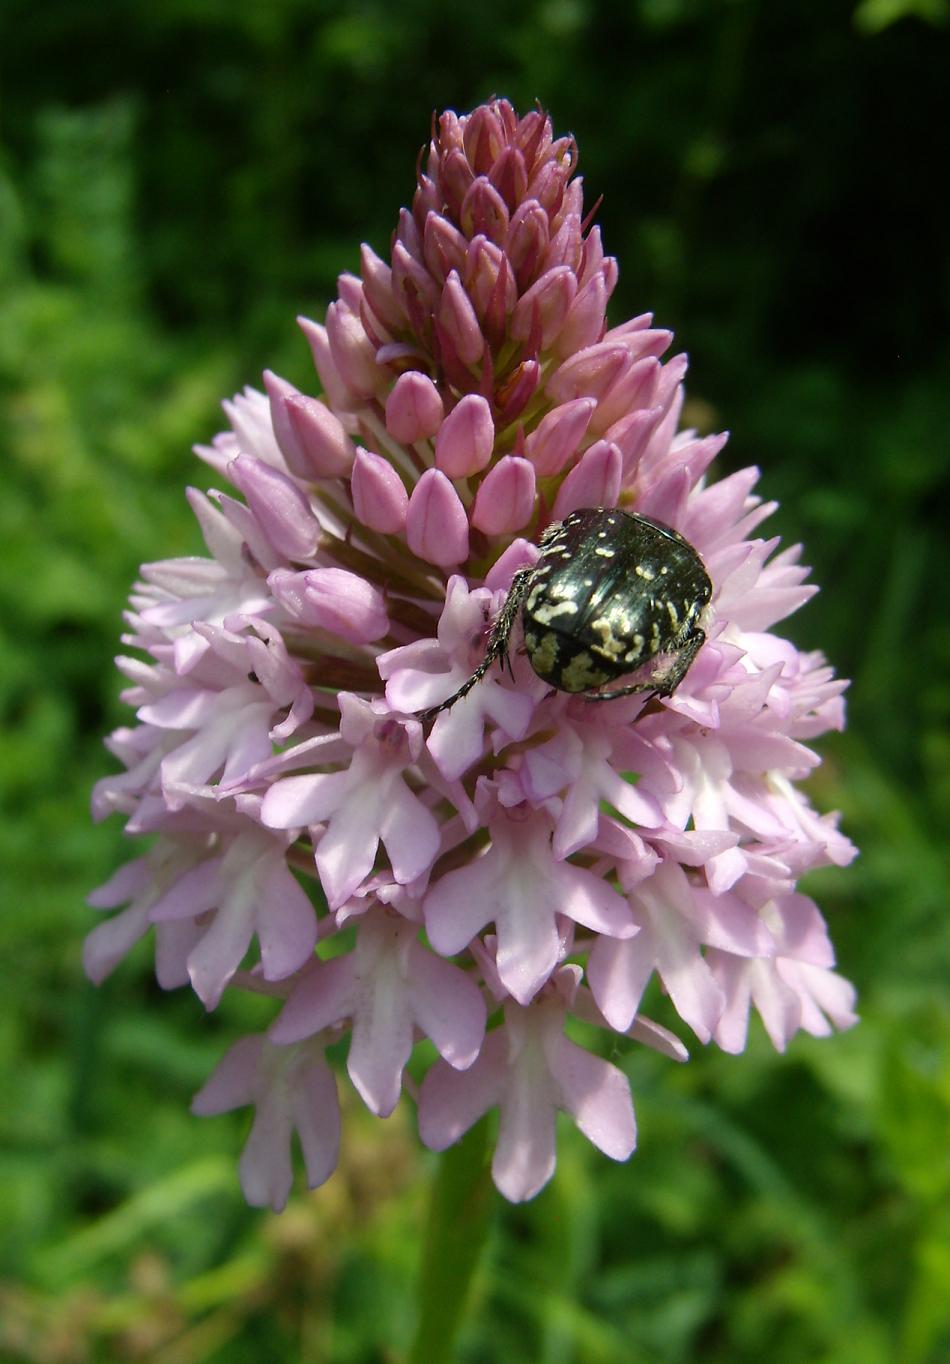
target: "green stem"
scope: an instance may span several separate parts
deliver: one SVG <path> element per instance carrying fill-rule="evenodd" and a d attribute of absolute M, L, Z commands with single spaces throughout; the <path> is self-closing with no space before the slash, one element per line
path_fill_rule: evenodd
<path fill-rule="evenodd" d="M 466 1309 L 472 1277 L 487 1235 L 493 1203 L 490 1172 L 487 1160 L 488 1118 L 477 1123 L 458 1144 L 448 1149 L 442 1157 L 432 1190 L 419 1281 L 419 1318 L 415 1338 L 408 1357 L 408 1364 L 449 1364 L 454 1357 L 454 1343 Z"/>

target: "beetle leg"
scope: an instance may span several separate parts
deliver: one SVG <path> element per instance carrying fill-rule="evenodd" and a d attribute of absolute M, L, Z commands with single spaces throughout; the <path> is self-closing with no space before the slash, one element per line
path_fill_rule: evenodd
<path fill-rule="evenodd" d="M 655 687 L 656 693 L 661 696 L 670 696 L 683 680 L 706 639 L 705 632 L 698 627 L 693 634 L 689 636 L 675 656 L 673 663 L 670 668 Z"/>
<path fill-rule="evenodd" d="M 705 632 L 698 628 L 688 638 L 677 652 L 672 663 L 666 672 L 649 680 L 611 691 L 584 693 L 584 699 L 591 701 L 602 701 L 616 699 L 637 693 L 652 692 L 657 696 L 666 697 L 671 695 L 683 680 L 705 640 Z"/>
<path fill-rule="evenodd" d="M 415 717 L 425 724 L 466 696 L 485 675 L 494 662 L 500 657 L 513 675 L 507 645 L 514 622 L 527 590 L 535 566 L 525 566 L 514 573 L 507 596 L 491 627 L 485 656 L 471 675 L 456 692 L 438 705 L 415 713 Z"/>

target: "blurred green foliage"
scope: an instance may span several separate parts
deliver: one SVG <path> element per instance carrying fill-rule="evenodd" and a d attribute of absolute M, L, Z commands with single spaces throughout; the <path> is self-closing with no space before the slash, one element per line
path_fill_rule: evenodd
<path fill-rule="evenodd" d="M 526 107 L 537 97 L 578 137 L 589 196 L 606 195 L 599 219 L 623 270 L 614 317 L 652 307 L 691 352 L 693 420 L 734 430 L 722 470 L 758 462 L 783 536 L 804 540 L 822 592 L 790 629 L 854 678 L 849 732 L 827 743 L 812 794 L 823 808 L 839 807 L 863 857 L 851 870 L 817 875 L 809 887 L 829 913 L 844 972 L 860 985 L 864 1023 L 850 1035 L 773 1054 L 758 1029 L 744 1058 L 699 1052 L 688 1067 L 624 1053 L 637 1101 L 642 1147 L 629 1166 L 612 1167 L 565 1128 L 557 1180 L 529 1207 L 499 1208 L 460 1359 L 548 1364 L 802 1364 L 939 1364 L 950 1359 L 950 1038 L 947 821 L 950 793 L 948 252 L 938 194 L 949 158 L 944 0 L 531 0 L 470 6 L 376 0 L 99 0 L 0 2 L 0 541 L 0 699 L 0 866 L 0 1361 L 60 1364 L 149 1359 L 164 1364 L 397 1360 L 409 1337 L 429 1157 L 418 1150 L 408 1104 L 383 1126 L 349 1103 L 344 1164 L 330 1185 L 273 1219 L 244 1208 L 234 1174 L 244 1119 L 192 1120 L 186 1104 L 232 1036 L 259 1023 L 255 1001 L 229 1001 L 210 1019 L 191 998 L 161 998 L 142 950 L 97 992 L 80 977 L 83 898 L 126 854 L 118 829 L 88 824 L 88 787 L 109 766 L 99 736 L 124 718 L 111 665 L 123 602 L 139 561 L 200 550 L 181 490 L 204 475 L 187 451 L 221 425 L 215 403 L 268 366 L 312 387 L 293 313 L 320 312 L 363 237 L 384 250 L 434 107 L 468 108 L 495 91 Z"/>

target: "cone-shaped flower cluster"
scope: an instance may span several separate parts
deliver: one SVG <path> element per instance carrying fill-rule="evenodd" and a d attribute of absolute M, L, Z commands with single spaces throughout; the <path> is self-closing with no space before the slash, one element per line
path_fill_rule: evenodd
<path fill-rule="evenodd" d="M 817 815 L 794 784 L 818 763 L 805 741 L 843 723 L 842 688 L 819 655 L 801 653 L 770 629 L 812 595 L 796 552 L 754 535 L 772 508 L 752 495 L 756 470 L 704 481 L 724 438 L 679 431 L 684 357 L 660 362 L 672 339 L 645 315 L 608 329 L 605 310 L 618 273 L 584 214 L 573 139 L 554 139 L 548 117 L 495 100 L 466 117 L 442 115 L 387 262 L 364 247 L 360 277 L 345 275 L 323 325 L 303 320 L 324 397 L 309 396 L 273 375 L 225 405 L 231 429 L 198 452 L 231 491 L 189 492 L 209 556 L 146 565 L 131 600 L 126 641 L 137 655 L 118 659 L 138 721 L 109 740 L 125 771 L 97 785 L 95 816 L 121 811 L 130 835 L 151 835 L 148 849 L 91 897 L 97 909 L 119 909 L 89 936 L 85 966 L 98 981 L 153 927 L 158 981 L 167 988 L 190 984 L 210 1010 L 228 987 L 262 991 L 276 1000 L 270 1032 L 237 1042 L 193 1102 L 199 1114 L 256 1106 L 240 1174 L 249 1201 L 281 1208 L 291 1187 L 290 1138 L 297 1131 L 312 1187 L 335 1167 L 341 1124 L 326 1046 L 348 1033 L 348 1074 L 365 1104 L 381 1117 L 395 1109 L 415 1043 L 427 1037 L 438 1054 L 416 1094 L 422 1140 L 441 1150 L 491 1107 L 500 1109 L 494 1180 L 511 1200 L 534 1196 L 554 1171 L 555 1112 L 563 1109 L 606 1155 L 623 1160 L 635 1147 L 634 1107 L 623 1071 L 568 1039 L 570 1016 L 685 1060 L 682 1042 L 638 1011 L 654 974 L 699 1041 L 740 1052 L 753 1005 L 778 1049 L 800 1028 L 819 1035 L 854 1022 L 852 988 L 838 976 L 821 913 L 795 886 L 804 870 L 854 855 L 831 817 Z M 550 688 L 528 666 L 515 624 L 507 672 L 499 666 L 426 727 L 414 715 L 450 697 L 475 669 L 515 571 L 536 561 L 540 533 L 574 509 L 619 506 L 675 527 L 699 552 L 713 585 L 702 650 L 672 697 L 638 694 L 600 704 Z"/>

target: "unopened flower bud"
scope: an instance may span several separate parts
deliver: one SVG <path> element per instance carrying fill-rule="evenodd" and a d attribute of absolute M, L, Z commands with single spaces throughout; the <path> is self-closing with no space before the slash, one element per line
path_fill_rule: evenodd
<path fill-rule="evenodd" d="M 495 435 L 490 406 L 484 397 L 475 393 L 464 396 L 442 423 L 435 440 L 436 466 L 450 478 L 468 477 L 486 467 L 492 457 Z"/>
<path fill-rule="evenodd" d="M 618 447 L 605 441 L 598 441 L 587 450 L 573 469 L 568 473 L 560 487 L 553 510 L 554 519 L 562 519 L 575 509 L 583 507 L 610 507 L 616 505 L 620 490 L 623 461 Z"/>
<path fill-rule="evenodd" d="M 511 335 L 522 340 L 532 339 L 533 346 L 547 350 L 558 336 L 571 312 L 577 289 L 576 277 L 568 267 L 562 266 L 545 272 L 520 298 L 511 318 L 510 329 Z"/>
<path fill-rule="evenodd" d="M 442 399 L 430 378 L 416 371 L 409 371 L 399 377 L 387 399 L 385 410 L 387 430 L 394 439 L 405 444 L 410 444 L 434 435 L 439 428 L 443 415 Z"/>
<path fill-rule="evenodd" d="M 364 243 L 361 248 L 361 271 L 364 299 L 381 324 L 391 333 L 404 327 L 406 322 L 405 316 L 398 306 L 394 296 L 392 282 L 392 269 Z"/>
<path fill-rule="evenodd" d="M 350 391 L 362 398 L 371 397 L 385 381 L 386 377 L 377 364 L 374 350 L 367 337 L 359 317 L 342 303 L 334 303 L 328 308 L 326 330 L 333 362 L 343 382 Z"/>
<path fill-rule="evenodd" d="M 599 341 L 603 334 L 605 326 L 607 299 L 607 289 L 603 276 L 599 273 L 578 293 L 557 336 L 554 346 L 555 354 L 565 357 Z"/>
<path fill-rule="evenodd" d="M 438 469 L 430 469 L 421 476 L 410 498 L 406 526 L 407 541 L 412 552 L 428 562 L 443 568 L 452 567 L 464 562 L 468 556 L 468 516 L 451 482 Z"/>
<path fill-rule="evenodd" d="M 443 288 L 438 313 L 439 321 L 453 341 L 459 359 L 466 365 L 475 364 L 481 357 L 484 347 L 484 340 L 478 318 L 468 294 L 465 290 L 457 273 L 452 270 Z"/>
<path fill-rule="evenodd" d="M 504 456 L 488 473 L 479 488 L 472 514 L 472 524 L 487 535 L 501 535 L 520 530 L 528 524 L 534 514 L 535 486 L 535 467 L 526 459 L 514 456 Z"/>
<path fill-rule="evenodd" d="M 299 625 L 324 629 L 352 644 L 361 645 L 380 639 L 387 633 L 389 625 L 383 593 L 357 574 L 338 568 L 318 568 L 299 573 L 283 569 L 276 570 L 268 576 L 268 585 L 281 605 Z"/>
<path fill-rule="evenodd" d="M 278 551 L 292 559 L 307 559 L 315 553 L 320 533 L 319 524 L 311 511 L 309 501 L 291 478 L 259 459 L 241 455 L 228 466 L 229 477 L 244 494 L 261 528 Z"/>
<path fill-rule="evenodd" d="M 595 398 L 585 397 L 560 404 L 545 416 L 528 438 L 525 445 L 525 456 L 531 460 L 539 476 L 550 476 L 560 473 L 572 458 L 588 427 L 591 417 L 597 406 Z"/>
<path fill-rule="evenodd" d="M 391 463 L 377 454 L 359 447 L 354 461 L 351 487 L 355 513 L 359 520 L 375 531 L 385 534 L 393 534 L 405 528 L 408 495 L 401 478 Z"/>
<path fill-rule="evenodd" d="M 291 472 L 304 479 L 335 477 L 348 473 L 356 450 L 339 421 L 323 402 L 298 392 L 294 387 L 269 371 L 264 371 L 264 380 L 269 399 L 274 433 Z"/>
<path fill-rule="evenodd" d="M 486 177 L 480 176 L 475 179 L 467 192 L 461 208 L 460 219 L 463 232 L 469 238 L 482 233 L 487 239 L 500 246 L 506 241 L 509 219 L 509 213 L 502 196 Z"/>

